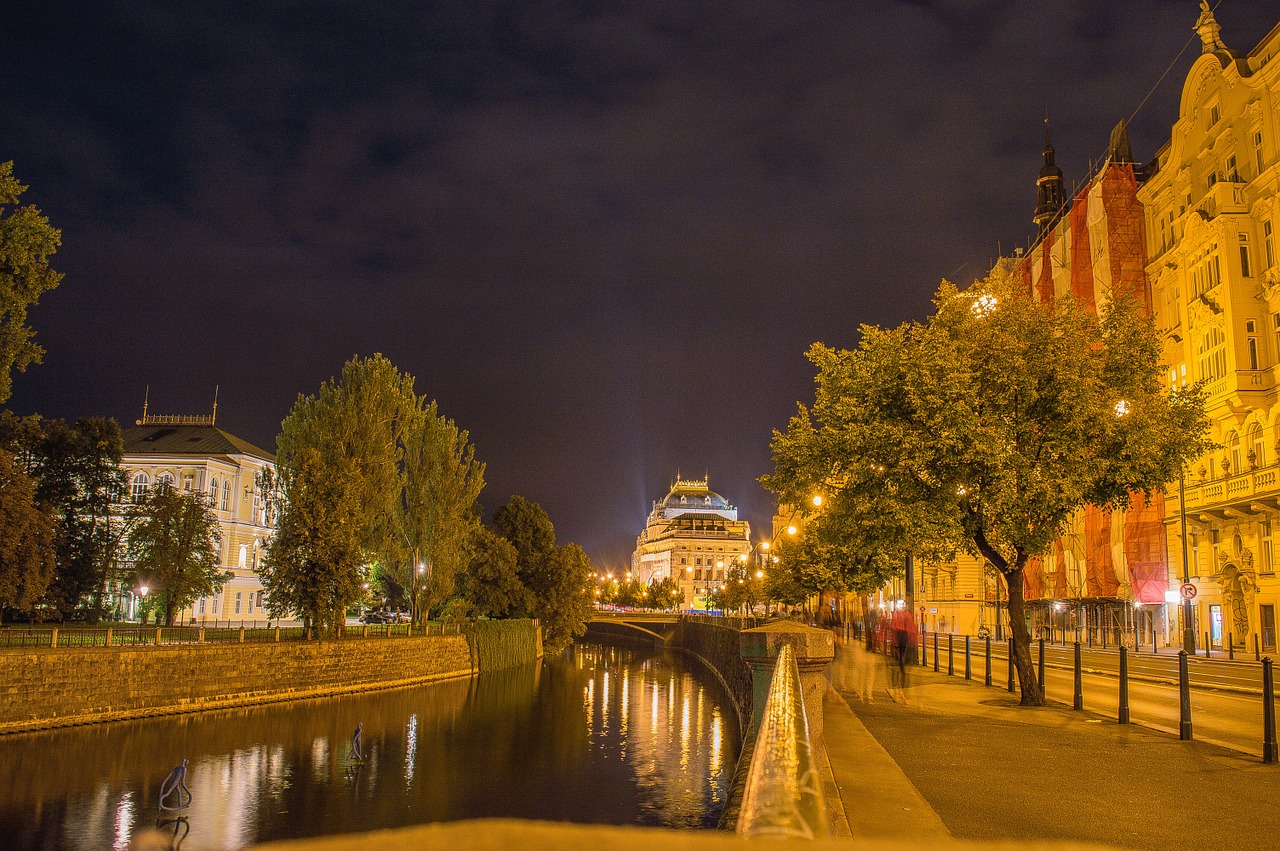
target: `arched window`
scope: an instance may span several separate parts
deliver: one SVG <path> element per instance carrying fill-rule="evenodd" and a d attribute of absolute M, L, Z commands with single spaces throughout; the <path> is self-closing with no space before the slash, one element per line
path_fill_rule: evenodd
<path fill-rule="evenodd" d="M 132 498 L 135 503 L 141 502 L 145 497 L 150 484 L 149 476 L 143 472 L 139 472 L 132 480 Z"/>
<path fill-rule="evenodd" d="M 1262 427 L 1256 422 L 1251 424 L 1248 430 L 1248 441 L 1253 454 L 1252 464 L 1256 467 L 1262 467 L 1266 465 L 1265 450 L 1265 446 Z"/>
<path fill-rule="evenodd" d="M 168 488 L 172 489 L 174 486 L 174 478 L 172 474 L 167 472 L 162 472 L 157 477 L 156 483 L 158 487 Z"/>
<path fill-rule="evenodd" d="M 223 484 L 221 506 L 221 510 L 225 511 L 229 510 L 230 496 L 230 485 L 229 480 L 224 480 Z"/>
<path fill-rule="evenodd" d="M 1227 442 L 1232 474 L 1237 474 L 1242 471 L 1241 444 L 1240 435 L 1233 430 L 1228 436 Z"/>
<path fill-rule="evenodd" d="M 241 569 L 245 569 L 247 565 L 247 545 L 241 544 L 239 548 L 238 567 Z"/>
<path fill-rule="evenodd" d="M 209 502 L 210 507 L 214 507 L 217 503 L 219 487 L 218 479 L 215 477 L 211 479 L 210 487 Z"/>

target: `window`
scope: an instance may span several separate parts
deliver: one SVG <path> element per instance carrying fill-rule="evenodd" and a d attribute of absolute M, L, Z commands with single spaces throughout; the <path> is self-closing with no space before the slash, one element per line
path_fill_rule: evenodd
<path fill-rule="evenodd" d="M 219 485 L 218 480 L 215 476 L 211 481 L 210 487 L 209 504 L 211 508 L 217 504 Z"/>
<path fill-rule="evenodd" d="M 149 476 L 145 473 L 140 472 L 132 479 L 132 501 L 138 503 L 144 500 L 150 483 Z"/>
<path fill-rule="evenodd" d="M 1231 465 L 1231 472 L 1238 473 L 1242 471 L 1241 456 L 1241 443 L 1239 434 L 1233 430 L 1228 436 L 1227 443 Z M 1216 544 L 1216 531 L 1214 534 Z"/>
<path fill-rule="evenodd" d="M 192 491 L 193 487 L 193 477 L 190 475 L 183 475 L 183 491 L 188 493 Z"/>
<path fill-rule="evenodd" d="M 219 596 L 214 596 L 212 599 L 212 614 L 216 616 L 218 614 L 219 604 Z"/>
<path fill-rule="evenodd" d="M 1264 170 L 1264 162 L 1262 140 L 1262 131 L 1258 130 L 1253 133 L 1253 141 L 1255 152 L 1255 163 L 1258 175 Z"/>
<path fill-rule="evenodd" d="M 247 613 L 251 615 L 254 611 L 254 594 L 250 592 L 247 598 Z"/>
<path fill-rule="evenodd" d="M 1232 155 L 1226 158 L 1224 162 L 1224 178 L 1229 181 L 1234 182 L 1240 182 L 1238 174 L 1236 157 Z"/>
<path fill-rule="evenodd" d="M 1207 188 L 1211 189 L 1215 186 L 1219 179 L 1219 174 L 1215 171 L 1208 173 L 1206 178 Z"/>
<path fill-rule="evenodd" d="M 1217 244 L 1213 243 L 1192 259 L 1190 273 L 1194 296 L 1199 296 L 1216 287 L 1220 280 L 1220 264 L 1217 252 Z"/>
<path fill-rule="evenodd" d="M 159 487 L 171 489 L 174 487 L 174 479 L 173 475 L 167 472 L 158 474 L 156 484 Z"/>
<path fill-rule="evenodd" d="M 206 608 L 207 598 L 201 598 L 199 604 L 199 608 L 198 612 L 202 617 L 206 612 Z"/>
<path fill-rule="evenodd" d="M 257 602 L 260 609 L 264 608 L 265 592 L 260 590 L 257 594 Z"/>
<path fill-rule="evenodd" d="M 1259 522 L 1260 550 L 1260 569 L 1263 574 L 1274 574 L 1274 555 L 1271 523 L 1269 518 Z"/>
<path fill-rule="evenodd" d="M 1254 370 L 1260 369 L 1260 354 L 1258 340 L 1255 335 L 1256 333 L 1256 323 L 1253 319 L 1246 321 L 1247 340 L 1249 363 L 1249 369 Z"/>
<path fill-rule="evenodd" d="M 222 489 L 221 510 L 225 511 L 229 510 L 230 492 L 229 480 L 224 480 Z"/>
<path fill-rule="evenodd" d="M 1220 112 L 1220 108 L 1218 104 L 1215 104 L 1209 107 L 1209 126 L 1211 127 L 1217 124 L 1221 117 Z"/>
<path fill-rule="evenodd" d="M 1247 438 L 1249 447 L 1252 454 L 1251 462 L 1252 466 L 1257 467 L 1265 466 L 1266 462 L 1265 457 L 1265 443 L 1263 437 L 1263 431 L 1260 425 L 1256 421 L 1249 426 L 1247 433 Z"/>
<path fill-rule="evenodd" d="M 1275 264 L 1275 255 L 1273 233 L 1272 225 L 1270 221 L 1265 221 L 1262 226 L 1264 238 L 1264 257 L 1266 264 L 1266 268 L 1271 269 Z"/>
<path fill-rule="evenodd" d="M 242 592 L 236 592 L 235 599 L 235 605 L 234 614 L 241 614 L 242 596 Z"/>
<path fill-rule="evenodd" d="M 1224 332 L 1219 328 L 1213 327 L 1208 329 L 1201 335 L 1197 345 L 1198 363 L 1201 379 L 1212 380 L 1224 377 L 1226 373 L 1226 350 L 1225 346 L 1226 338 Z"/>
<path fill-rule="evenodd" d="M 1250 258 L 1248 240 L 1248 236 L 1244 233 L 1239 233 L 1239 246 L 1241 267 L 1242 277 L 1251 277 Z"/>

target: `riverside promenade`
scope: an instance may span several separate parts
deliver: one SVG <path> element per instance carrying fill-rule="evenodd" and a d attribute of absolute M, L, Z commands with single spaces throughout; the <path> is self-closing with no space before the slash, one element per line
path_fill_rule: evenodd
<path fill-rule="evenodd" d="M 1280 832 L 1280 766 L 1262 764 L 1258 757 L 1202 741 L 1181 742 L 1174 734 L 1136 725 L 1120 725 L 1112 718 L 1054 703 L 1044 708 L 1022 708 L 1007 690 L 917 667 L 908 668 L 909 683 L 903 694 L 891 697 L 885 656 L 872 655 L 876 683 L 868 702 L 861 693 L 868 661 L 858 643 L 839 640 L 825 705 L 828 749 L 837 788 L 854 838 L 935 844 L 951 839 L 985 842 L 1038 840 L 1137 848 L 1203 848 L 1225 843 L 1234 848 L 1274 848 Z"/>

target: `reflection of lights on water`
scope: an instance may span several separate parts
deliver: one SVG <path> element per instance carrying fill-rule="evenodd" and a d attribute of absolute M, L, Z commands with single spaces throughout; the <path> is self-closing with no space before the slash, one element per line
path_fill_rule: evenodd
<path fill-rule="evenodd" d="M 324 780 L 329 774 L 329 745 L 326 737 L 321 736 L 314 739 L 312 745 L 312 764 L 313 776 L 318 780 Z"/>
<path fill-rule="evenodd" d="M 620 731 L 622 746 L 625 751 L 626 739 L 628 733 L 629 705 L 629 676 L 625 666 L 622 673 L 621 688 L 620 719 Z"/>
<path fill-rule="evenodd" d="M 125 851 L 128 847 L 135 817 L 133 797 L 133 792 L 126 792 L 121 798 L 116 808 L 115 821 L 115 838 L 112 847 L 120 851 Z"/>
<path fill-rule="evenodd" d="M 722 738 L 722 721 L 720 713 L 717 709 L 712 712 L 711 733 L 710 771 L 713 776 L 719 773 L 721 764 Z"/>
<path fill-rule="evenodd" d="M 610 693 L 609 686 L 609 672 L 606 670 L 603 675 L 602 692 L 600 699 L 601 719 L 601 735 L 607 735 L 609 730 L 609 697 Z"/>
<path fill-rule="evenodd" d="M 686 693 L 683 697 L 680 754 L 680 766 L 682 771 L 687 769 L 690 757 L 691 707 L 690 697 Z"/>
<path fill-rule="evenodd" d="M 418 740 L 418 717 L 416 713 L 411 715 L 407 727 L 406 738 L 405 773 L 406 786 L 411 786 L 414 776 L 414 770 L 416 759 L 416 751 Z"/>

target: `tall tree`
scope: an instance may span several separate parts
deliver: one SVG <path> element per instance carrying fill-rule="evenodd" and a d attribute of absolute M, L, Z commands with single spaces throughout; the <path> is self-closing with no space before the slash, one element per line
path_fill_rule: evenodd
<path fill-rule="evenodd" d="M 64 619 L 95 621 L 101 614 L 102 590 L 117 562 L 128 525 L 112 508 L 126 486 L 121 464 L 123 441 L 118 424 L 112 419 L 82 418 L 70 425 L 60 420 L 41 420 L 37 417 L 18 418 L 6 411 L 0 414 L 0 444 L 16 454 L 37 484 L 37 500 L 51 512 L 59 524 L 56 540 L 56 573 L 44 601 Z"/>
<path fill-rule="evenodd" d="M 36 487 L 14 455 L 0 449 L 0 616 L 12 611 L 30 614 L 53 578 L 55 565 L 54 550 L 55 522 L 50 513 L 42 509 L 36 499 Z"/>
<path fill-rule="evenodd" d="M 24 371 L 29 364 L 40 363 L 44 349 L 33 341 L 34 331 L 26 324 L 28 308 L 36 304 L 42 294 L 58 286 L 63 275 L 48 268 L 48 258 L 60 247 L 61 234 L 34 205 L 17 206 L 20 197 L 28 187 L 19 183 L 13 174 L 13 165 L 12 161 L 0 164 L 0 402 L 7 401 L 12 391 L 12 370 Z"/>
<path fill-rule="evenodd" d="M 129 509 L 136 518 L 128 537 L 128 557 L 138 575 L 139 583 L 147 585 L 162 605 L 166 625 L 172 626 L 177 613 L 191 605 L 196 599 L 219 591 L 232 574 L 218 570 L 219 526 L 215 515 L 202 494 L 177 491 L 165 483 L 150 489 L 145 497 Z"/>
<path fill-rule="evenodd" d="M 286 493 L 295 460 L 304 449 L 314 449 L 321 461 L 315 473 L 350 471 L 359 494 L 359 512 L 350 519 L 356 530 L 350 541 L 360 554 L 354 563 L 375 564 L 374 575 L 390 598 L 407 597 L 416 615 L 453 591 L 454 577 L 466 560 L 466 540 L 478 522 L 473 507 L 483 487 L 484 465 L 477 461 L 467 433 L 439 414 L 436 405 L 415 393 L 413 377 L 399 372 L 384 356 L 352 359 L 344 365 L 340 379 L 324 383 L 317 396 L 301 396 L 284 422 L 278 440 L 277 468 Z"/>
<path fill-rule="evenodd" d="M 1082 506 L 1122 507 L 1134 492 L 1150 492 L 1177 478 L 1185 462 L 1205 450 L 1207 424 L 1200 388 L 1172 392 L 1161 385 L 1160 343 L 1152 322 L 1135 302 L 1122 298 L 1108 305 L 1101 319 L 1069 300 L 1043 305 L 1021 295 L 1000 271 L 963 293 L 944 282 L 935 299 L 936 310 L 927 323 L 886 330 L 864 326 L 859 348 L 842 352 L 815 344 L 809 356 L 820 367 L 813 411 L 803 409 L 773 444 L 777 470 L 769 482 L 785 499 L 800 501 L 816 489 L 850 501 L 850 515 L 865 514 L 868 503 L 890 509 L 886 551 L 929 544 L 937 549 L 962 548 L 992 564 L 1007 579 L 1015 658 L 1024 705 L 1043 704 L 1032 661 L 1023 590 L 1024 569 L 1029 559 L 1046 551 Z M 900 531 L 912 527 L 929 532 L 927 537 Z"/>
<path fill-rule="evenodd" d="M 532 596 L 531 615 L 541 620 L 545 647 L 554 650 L 567 645 L 575 635 L 584 634 L 592 603 L 591 570 L 589 559 L 577 544 L 556 546 L 554 527 L 545 511 L 537 504 L 518 496 L 514 496 L 494 513 L 494 527 L 516 548 L 518 576 Z"/>
<path fill-rule="evenodd" d="M 455 576 L 468 562 L 467 544 L 480 523 L 474 507 L 484 486 L 484 464 L 475 460 L 475 450 L 466 433 L 451 420 L 439 415 L 435 401 L 425 404 L 405 433 L 395 521 L 396 541 L 404 544 L 384 553 L 383 568 L 408 594 L 414 619 L 454 592 Z"/>
<path fill-rule="evenodd" d="M 362 542 L 367 521 L 363 501 L 365 490 L 356 461 L 341 456 L 327 461 L 315 447 L 306 446 L 293 453 L 278 479 L 280 499 L 277 526 L 260 569 L 269 613 L 276 618 L 295 613 L 302 616 L 306 625 L 335 636 L 345 623 L 345 610 L 363 596 L 365 558 Z"/>
<path fill-rule="evenodd" d="M 519 580 L 517 551 L 511 543 L 486 527 L 477 526 L 470 538 L 468 563 L 458 576 L 457 587 L 458 595 L 469 602 L 477 613 L 497 618 L 524 616 L 532 607 L 531 594 Z"/>

